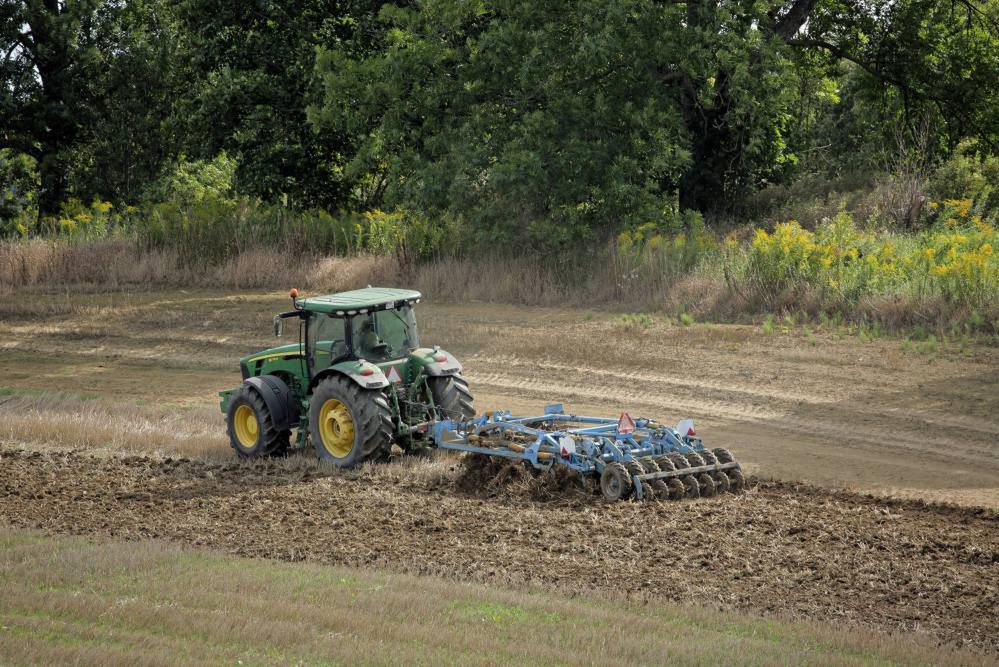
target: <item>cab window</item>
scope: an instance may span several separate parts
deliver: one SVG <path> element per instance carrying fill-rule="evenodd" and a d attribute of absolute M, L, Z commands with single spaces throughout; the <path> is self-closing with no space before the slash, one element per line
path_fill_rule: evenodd
<path fill-rule="evenodd" d="M 315 347 L 314 359 L 317 366 L 321 368 L 327 366 L 332 361 L 346 354 L 347 350 L 345 338 L 345 328 L 343 319 L 329 316 L 324 314 L 317 314 L 310 320 L 310 339 Z"/>

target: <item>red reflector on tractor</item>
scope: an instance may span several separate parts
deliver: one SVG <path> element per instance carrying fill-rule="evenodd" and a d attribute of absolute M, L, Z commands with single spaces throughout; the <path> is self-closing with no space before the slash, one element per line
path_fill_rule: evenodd
<path fill-rule="evenodd" d="M 447 356 L 443 354 L 439 354 L 435 355 L 434 359 L 439 362 L 443 362 L 447 360 Z"/>
<path fill-rule="evenodd" d="M 374 371 L 372 368 L 365 368 L 360 371 L 361 376 L 368 376 L 373 375 Z"/>
<path fill-rule="evenodd" d="M 635 422 L 634 421 L 627 412 L 622 412 L 618 424 L 617 430 L 619 434 L 626 434 L 634 432 L 636 428 Z"/>

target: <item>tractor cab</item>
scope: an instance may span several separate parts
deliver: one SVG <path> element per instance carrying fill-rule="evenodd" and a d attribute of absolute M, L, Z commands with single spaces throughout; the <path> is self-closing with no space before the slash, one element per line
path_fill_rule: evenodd
<path fill-rule="evenodd" d="M 397 289 L 369 288 L 362 290 L 295 301 L 297 315 L 306 321 L 306 357 L 311 359 L 315 373 L 337 362 L 347 360 L 364 360 L 378 364 L 388 361 L 407 358 L 420 345 L 414 307 L 421 297 L 419 292 Z"/>

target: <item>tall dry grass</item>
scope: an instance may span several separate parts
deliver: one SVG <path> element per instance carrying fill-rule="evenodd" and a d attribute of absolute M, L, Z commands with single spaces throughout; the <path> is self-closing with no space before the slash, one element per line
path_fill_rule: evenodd
<path fill-rule="evenodd" d="M 339 291 L 374 284 L 409 284 L 443 302 L 477 301 L 531 305 L 610 306 L 645 309 L 686 309 L 705 314 L 716 311 L 724 296 L 724 281 L 719 272 L 699 269 L 681 276 L 667 265 L 648 265 L 639 278 L 610 248 L 595 253 L 591 261 L 553 263 L 527 258 L 443 258 L 413 265 L 392 256 L 361 255 L 349 257 L 309 255 L 289 256 L 280 249 L 252 248 L 218 265 L 185 266 L 177 252 L 169 250 L 144 251 L 123 239 L 73 242 L 35 239 L 26 242 L 0 242 L 0 293 L 25 288 L 54 289 L 72 288 L 113 289 L 173 287 L 216 287 L 228 289 L 280 289 L 292 286 L 313 290 Z"/>
<path fill-rule="evenodd" d="M 324 256 L 316 254 L 293 255 L 280 248 L 252 247 L 218 264 L 190 265 L 174 250 L 144 250 L 124 239 L 77 241 L 34 239 L 26 242 L 0 242 L 0 295 L 23 289 L 56 290 L 128 290 L 173 287 L 280 290 L 293 286 L 314 292 L 333 292 L 373 285 L 406 285 L 420 290 L 436 301 L 445 303 L 480 302 L 522 305 L 608 308 L 620 312 L 667 312 L 709 321 L 756 321 L 769 313 L 786 313 L 818 319 L 828 316 L 891 330 L 915 329 L 950 334 L 971 331 L 999 334 L 999 303 L 982 308 L 944 299 L 939 292 L 898 289 L 846 298 L 803 282 L 790 290 L 769 293 L 746 276 L 745 255 L 724 256 L 717 248 L 691 258 L 657 251 L 630 257 L 618 251 L 613 243 L 579 254 L 542 259 L 524 256 L 445 257 L 423 262 L 408 262 L 395 255 Z"/>

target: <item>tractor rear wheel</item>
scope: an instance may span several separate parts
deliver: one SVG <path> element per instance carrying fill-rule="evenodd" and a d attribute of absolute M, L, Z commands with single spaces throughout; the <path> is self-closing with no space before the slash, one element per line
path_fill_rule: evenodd
<path fill-rule="evenodd" d="M 442 418 L 459 421 L 471 419 L 476 415 L 473 404 L 474 399 L 467 382 L 461 375 L 432 377 L 427 380 L 433 400 Z"/>
<path fill-rule="evenodd" d="M 309 411 L 309 434 L 320 459 L 341 467 L 353 467 L 367 461 L 387 458 L 391 448 L 393 427 L 391 409 L 382 391 L 363 389 L 346 376 L 336 375 L 322 380 L 314 390 Z"/>
<path fill-rule="evenodd" d="M 227 430 L 231 445 L 240 458 L 258 458 L 270 455 L 280 449 L 283 442 L 288 442 L 285 433 L 274 429 L 270 413 L 263 399 L 254 388 L 244 385 L 231 395 L 226 415 Z"/>

